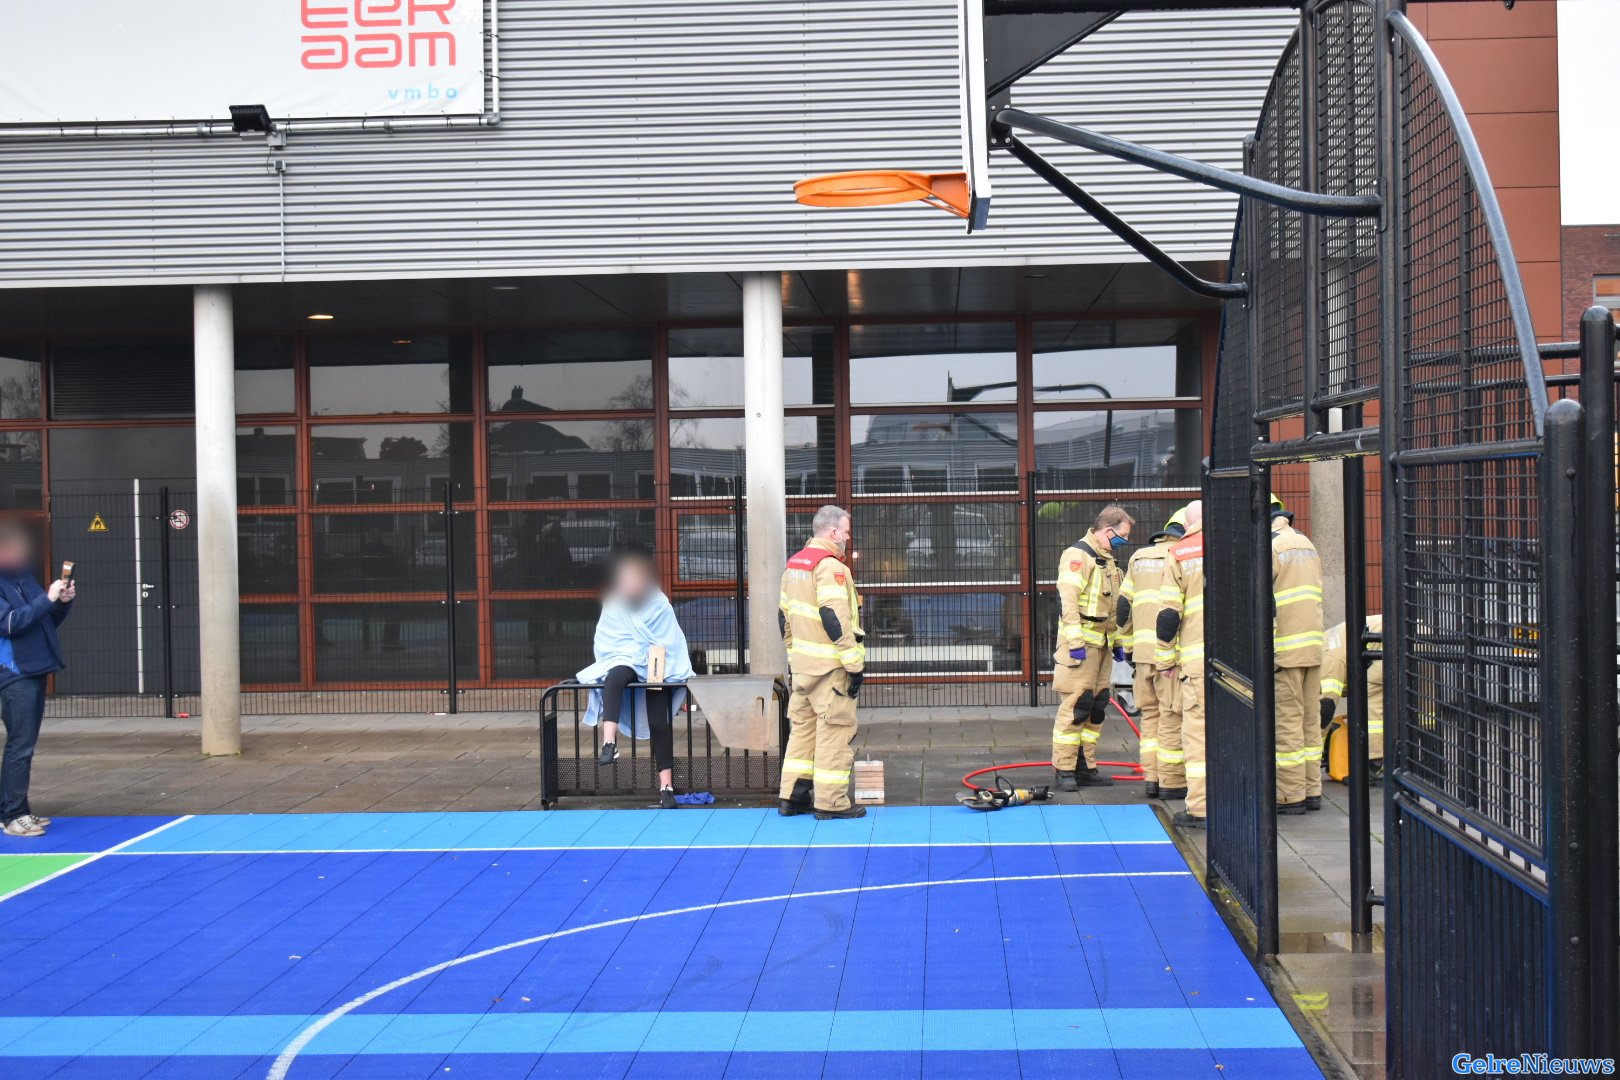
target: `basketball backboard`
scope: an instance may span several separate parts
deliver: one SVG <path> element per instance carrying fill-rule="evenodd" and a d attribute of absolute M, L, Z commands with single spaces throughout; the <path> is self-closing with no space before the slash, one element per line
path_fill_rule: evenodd
<path fill-rule="evenodd" d="M 963 167 L 968 189 L 967 230 L 971 232 L 986 228 L 992 199 L 992 185 L 989 163 L 990 138 L 985 55 L 985 31 L 984 0 L 960 0 L 958 10 L 959 101 Z"/>

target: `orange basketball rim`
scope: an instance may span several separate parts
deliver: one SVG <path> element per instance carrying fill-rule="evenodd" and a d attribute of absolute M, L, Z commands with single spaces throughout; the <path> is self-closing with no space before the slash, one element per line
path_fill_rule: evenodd
<path fill-rule="evenodd" d="M 805 205 L 828 207 L 880 206 L 919 201 L 962 218 L 969 217 L 970 191 L 966 172 L 926 173 L 913 171 L 884 169 L 842 172 L 807 178 L 794 183 L 796 200 Z"/>

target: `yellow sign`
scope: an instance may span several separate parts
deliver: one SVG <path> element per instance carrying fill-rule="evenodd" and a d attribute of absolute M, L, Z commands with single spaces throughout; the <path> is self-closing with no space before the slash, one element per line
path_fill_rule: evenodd
<path fill-rule="evenodd" d="M 93 519 L 87 531 L 93 533 L 104 532 L 108 531 L 108 527 L 99 513 L 93 517 Z"/>

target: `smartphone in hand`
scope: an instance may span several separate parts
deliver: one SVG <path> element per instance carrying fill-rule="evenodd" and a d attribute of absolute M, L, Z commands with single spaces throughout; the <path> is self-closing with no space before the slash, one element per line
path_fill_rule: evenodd
<path fill-rule="evenodd" d="M 65 560 L 62 565 L 62 569 L 60 578 L 63 582 L 70 583 L 72 582 L 75 564 L 74 562 Z"/>

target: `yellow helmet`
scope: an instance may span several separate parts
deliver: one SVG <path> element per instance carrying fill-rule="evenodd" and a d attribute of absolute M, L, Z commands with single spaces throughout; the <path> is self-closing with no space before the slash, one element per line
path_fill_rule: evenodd
<path fill-rule="evenodd" d="M 1283 501 L 1274 491 L 1270 496 L 1270 514 L 1271 518 L 1281 517 L 1286 518 L 1291 525 L 1295 517 L 1293 512 L 1288 510 Z"/>
<path fill-rule="evenodd" d="M 1183 506 L 1173 513 L 1166 523 L 1162 531 L 1149 538 L 1151 542 L 1156 542 L 1167 537 L 1179 538 L 1185 535 L 1186 529 L 1186 516 L 1187 506 Z"/>

